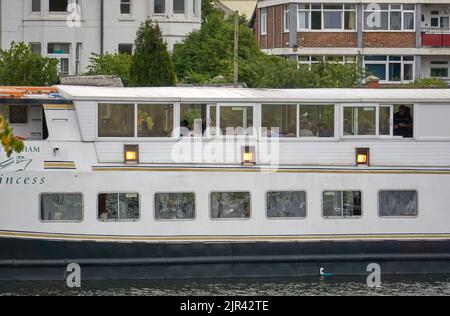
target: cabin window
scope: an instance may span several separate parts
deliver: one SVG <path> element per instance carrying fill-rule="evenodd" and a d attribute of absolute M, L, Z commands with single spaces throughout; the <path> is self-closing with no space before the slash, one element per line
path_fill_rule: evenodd
<path fill-rule="evenodd" d="M 376 136 L 376 106 L 366 106 L 364 107 L 344 107 L 344 136 L 350 135 L 355 136 Z"/>
<path fill-rule="evenodd" d="M 240 219 L 250 218 L 251 210 L 250 193 L 246 192 L 214 192 L 210 194 L 211 210 L 211 217 L 214 219 Z"/>
<path fill-rule="evenodd" d="M 138 104 L 138 137 L 171 137 L 173 130 L 173 116 L 174 108 L 172 104 Z"/>
<path fill-rule="evenodd" d="M 157 193 L 155 196 L 155 218 L 158 220 L 172 220 L 195 219 L 195 193 Z"/>
<path fill-rule="evenodd" d="M 82 194 L 72 194 L 66 193 L 48 194 L 41 194 L 40 201 L 41 211 L 40 218 L 42 221 L 49 222 L 67 221 L 68 222 L 78 222 L 82 221 L 83 213 L 83 199 Z"/>
<path fill-rule="evenodd" d="M 98 219 L 101 221 L 135 221 L 139 219 L 139 195 L 136 193 L 106 193 L 104 194 L 99 194 L 98 199 Z"/>
<path fill-rule="evenodd" d="M 267 217 L 272 218 L 305 218 L 307 210 L 306 192 L 302 191 L 297 191 L 293 192 L 267 192 Z"/>
<path fill-rule="evenodd" d="M 1 115 L 11 124 L 27 124 L 28 122 L 28 106 L 20 105 L 3 105 L 1 106 L 0 107 L 0 115 Z"/>
<path fill-rule="evenodd" d="M 362 215 L 362 201 L 361 197 L 362 195 L 360 191 L 327 191 L 323 193 L 323 216 L 329 218 L 336 218 L 359 217 Z"/>
<path fill-rule="evenodd" d="M 278 105 L 262 104 L 262 137 L 297 137 L 297 105 Z"/>
<path fill-rule="evenodd" d="M 253 106 L 237 106 L 220 106 L 220 128 L 223 135 L 232 136 L 249 135 L 253 135 Z"/>
<path fill-rule="evenodd" d="M 379 191 L 379 215 L 382 217 L 414 217 L 418 215 L 417 198 L 417 191 L 408 190 L 402 191 L 401 189 L 397 191 Z"/>
<path fill-rule="evenodd" d="M 173 136 L 175 137 L 201 137 L 207 129 L 208 125 L 208 104 L 181 104 L 180 109 L 180 127 L 179 134 Z"/>
<path fill-rule="evenodd" d="M 300 105 L 300 137 L 334 137 L 334 114 L 334 105 Z"/>
<path fill-rule="evenodd" d="M 135 118 L 134 113 L 135 104 L 98 104 L 98 137 L 134 137 L 134 122 Z"/>
<path fill-rule="evenodd" d="M 393 116 L 393 136 L 401 137 L 406 138 L 412 138 L 414 135 L 414 109 L 413 105 L 394 105 L 393 108 L 394 115 Z"/>

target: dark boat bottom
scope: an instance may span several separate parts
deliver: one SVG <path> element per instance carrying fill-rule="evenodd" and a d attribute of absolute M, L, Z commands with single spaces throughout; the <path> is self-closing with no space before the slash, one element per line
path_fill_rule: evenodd
<path fill-rule="evenodd" d="M 325 273 L 338 276 L 357 275 L 370 275 L 367 269 L 369 264 L 376 263 L 380 265 L 382 275 L 411 274 L 450 274 L 450 240 L 414 241 L 345 241 L 297 242 L 273 242 L 169 243 L 122 243 L 30 240 L 5 238 L 0 240 L 0 280 L 63 280 L 67 274 L 66 269 L 70 263 L 80 264 L 82 280 L 129 280 L 146 279 L 161 280 L 170 279 L 235 278 L 288 277 L 319 276 L 321 268 Z"/>

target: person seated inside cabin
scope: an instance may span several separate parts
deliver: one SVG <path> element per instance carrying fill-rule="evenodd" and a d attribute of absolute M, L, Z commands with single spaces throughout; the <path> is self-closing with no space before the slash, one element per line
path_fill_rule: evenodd
<path fill-rule="evenodd" d="M 141 129 L 140 133 L 141 137 L 151 137 L 151 130 L 147 121 L 145 120 L 143 120 L 141 125 Z"/>
<path fill-rule="evenodd" d="M 398 112 L 394 114 L 394 136 L 400 136 L 404 138 L 412 138 L 413 136 L 413 120 L 411 115 L 411 111 L 409 107 L 403 105 L 399 107 L 399 111 Z"/>
<path fill-rule="evenodd" d="M 310 123 L 306 122 L 305 122 L 300 130 L 300 136 L 303 137 L 313 137 L 315 136 L 315 132 L 314 134 L 313 129 Z"/>
<path fill-rule="evenodd" d="M 190 127 L 189 129 L 189 124 L 187 120 L 184 120 L 180 122 L 180 137 L 186 137 L 190 135 L 191 131 Z"/>

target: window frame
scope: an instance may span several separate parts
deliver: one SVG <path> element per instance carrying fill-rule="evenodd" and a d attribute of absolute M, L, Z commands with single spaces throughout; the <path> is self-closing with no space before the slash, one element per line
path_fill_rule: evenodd
<path fill-rule="evenodd" d="M 172 0 L 172 4 L 171 2 L 172 8 L 172 14 L 174 15 L 178 15 L 178 16 L 182 15 L 186 15 L 187 13 L 187 5 L 186 0 Z M 183 6 L 183 12 L 175 12 L 175 1 L 183 1 L 184 5 Z"/>
<path fill-rule="evenodd" d="M 261 107 L 260 116 L 260 120 L 258 128 L 258 138 L 268 142 L 271 139 L 275 139 L 282 142 L 296 141 L 305 142 L 322 142 L 339 141 L 339 124 L 337 123 L 337 119 L 339 116 L 339 110 L 338 104 L 328 103 L 319 103 L 321 102 L 313 103 L 275 103 L 260 103 Z M 266 105 L 295 105 L 296 107 L 296 137 L 280 137 L 274 138 L 261 135 L 263 131 L 262 112 L 262 106 Z M 333 128 L 334 136 L 332 137 L 324 137 L 314 136 L 308 137 L 304 136 L 300 136 L 301 127 L 301 123 L 300 114 L 302 106 L 333 106 L 334 112 L 334 124 Z"/>
<path fill-rule="evenodd" d="M 152 11 L 153 15 L 160 16 L 162 16 L 166 14 L 167 8 L 166 1 L 164 0 L 162 0 L 164 4 L 163 12 L 159 13 L 155 11 L 156 4 L 154 0 L 153 2 Z"/>
<path fill-rule="evenodd" d="M 416 71 L 417 71 L 415 63 L 416 59 L 415 56 L 407 55 L 366 55 L 363 59 L 363 65 L 365 70 L 367 68 L 366 64 L 379 65 L 385 65 L 385 78 L 380 78 L 380 82 L 383 83 L 399 84 L 408 83 L 412 82 L 416 76 Z M 390 78 L 391 75 L 390 70 L 390 64 L 400 64 L 401 71 L 400 80 L 396 81 L 391 81 Z M 413 69 L 412 80 L 405 80 L 405 65 L 412 65 Z M 370 60 L 366 61 L 365 58 L 367 56 L 378 56 L 382 57 L 386 56 L 386 60 L 380 61 L 382 60 Z M 390 59 L 395 57 L 400 57 L 399 61 Z M 405 60 L 405 57 L 413 57 L 413 60 Z"/>
<path fill-rule="evenodd" d="M 367 3 L 364 3 L 362 10 L 363 17 L 362 30 L 364 32 L 416 32 L 416 19 L 417 19 L 416 15 L 417 9 L 414 4 L 389 4 L 381 3 L 389 6 L 387 9 L 373 10 L 367 10 Z M 378 12 L 380 13 L 387 12 L 388 16 L 387 22 L 388 28 L 386 29 L 381 28 L 379 29 L 374 29 L 366 28 L 365 17 L 367 12 L 372 13 Z M 400 30 L 391 29 L 391 12 L 401 12 L 401 22 L 400 20 L 401 28 Z M 404 17 L 405 13 L 413 13 L 413 29 L 404 29 Z M 405 10 L 404 7 L 406 5 L 414 5 L 414 10 Z M 400 9 L 393 8 L 393 6 L 400 6 Z"/>
<path fill-rule="evenodd" d="M 324 6 L 329 5 L 333 5 L 334 3 L 319 4 L 313 3 L 298 3 L 296 12 L 297 16 L 297 32 L 334 32 L 357 32 L 358 11 L 355 5 L 355 9 L 349 9 L 345 7 L 350 4 L 347 3 L 337 3 L 334 5 L 341 5 L 341 9 L 324 9 Z M 325 28 L 325 12 L 338 12 L 338 10 L 341 14 L 341 28 Z M 355 12 L 355 29 L 345 29 L 345 12 Z M 321 12 L 321 29 L 312 29 L 312 12 Z M 306 12 L 308 17 L 308 24 L 307 28 L 300 27 L 300 21 L 299 16 L 300 12 Z M 303 8 L 299 9 L 300 5 L 306 5 L 310 8 Z M 320 9 L 311 7 L 314 5 L 319 5 L 322 7 Z"/>
<path fill-rule="evenodd" d="M 30 106 L 23 104 L 5 104 L 1 106 L 5 106 L 8 107 L 8 115 L 7 120 L 9 125 L 14 126 L 28 126 L 30 123 Z M 15 107 L 25 107 L 26 109 L 27 115 L 27 119 L 26 123 L 12 123 L 11 121 L 11 117 L 10 113 L 11 113 L 10 107 Z"/>
<path fill-rule="evenodd" d="M 136 223 L 141 221 L 142 217 L 142 210 L 141 206 L 142 204 L 141 195 L 139 192 L 123 191 L 125 192 L 115 191 L 102 191 L 97 193 L 96 198 L 96 205 L 97 203 L 96 214 L 97 222 L 102 223 Z M 109 220 L 109 219 L 104 220 L 100 219 L 100 203 L 99 198 L 102 194 L 106 195 L 107 194 L 113 194 L 117 195 L 118 199 L 119 202 L 120 200 L 120 195 L 123 194 L 137 194 L 138 200 L 138 214 L 139 214 L 138 218 L 134 219 L 113 219 Z M 120 213 L 121 212 L 118 212 L 118 218 Z"/>
<path fill-rule="evenodd" d="M 298 190 L 292 189 L 294 190 L 269 190 L 265 191 L 265 215 L 267 220 L 273 220 L 277 221 L 282 220 L 305 220 L 308 218 L 309 214 L 308 192 L 305 190 Z M 305 216 L 303 217 L 269 217 L 268 214 L 268 203 L 267 198 L 269 193 L 298 193 L 296 192 L 300 192 L 305 194 Z"/>
<path fill-rule="evenodd" d="M 359 189 L 326 189 L 328 190 L 323 190 L 321 196 L 321 215 L 322 219 L 329 220 L 358 220 L 363 218 L 364 216 L 363 198 L 364 198 L 363 190 Z M 324 213 L 324 194 L 327 192 L 340 192 L 341 194 L 341 201 L 343 206 L 343 193 L 346 192 L 360 192 L 361 200 L 361 215 L 357 216 L 325 216 Z"/>
<path fill-rule="evenodd" d="M 177 124 L 177 110 L 179 115 L 179 103 L 175 103 L 151 102 L 145 102 L 141 103 L 122 101 L 109 101 L 105 100 L 96 102 L 95 121 L 96 119 L 96 140 L 108 142 L 133 141 L 147 142 L 154 141 L 169 141 L 174 142 L 180 139 L 172 135 L 168 137 L 138 137 L 138 105 L 158 105 L 165 104 L 173 106 L 173 129 L 179 127 L 179 121 Z M 134 137 L 105 137 L 99 136 L 99 104 L 130 104 L 134 105 Z"/>
<path fill-rule="evenodd" d="M 267 34 L 267 8 L 262 8 L 260 12 L 260 18 L 261 22 L 260 25 L 260 35 L 262 36 L 266 36 Z M 264 24 L 264 29 L 263 27 Z"/>
<path fill-rule="evenodd" d="M 75 223 L 79 224 L 84 222 L 85 208 L 85 203 L 84 194 L 81 192 L 40 192 L 38 196 L 38 201 L 39 205 L 38 212 L 38 216 L 39 222 L 44 224 L 61 223 Z M 42 216 L 42 196 L 44 196 L 45 195 L 80 195 L 81 197 L 82 204 L 81 213 L 81 219 L 79 220 L 43 220 L 41 214 Z"/>
<path fill-rule="evenodd" d="M 253 201 L 252 194 L 251 190 L 245 191 L 247 190 L 240 190 L 228 191 L 222 190 L 218 190 L 216 191 L 210 191 L 208 195 L 209 215 L 209 219 L 214 222 L 218 222 L 243 221 L 248 221 L 252 219 L 253 213 L 252 206 L 253 208 Z M 241 218 L 214 218 L 212 215 L 212 194 L 214 193 L 248 193 L 249 197 L 250 205 L 250 215 L 249 217 Z"/>
<path fill-rule="evenodd" d="M 291 16 L 290 4 L 285 4 L 283 7 L 283 31 L 284 33 L 288 33 L 290 32 L 290 28 Z"/>
<path fill-rule="evenodd" d="M 377 197 L 377 217 L 382 220 L 387 219 L 387 220 L 392 219 L 418 219 L 420 215 L 419 210 L 420 212 L 420 207 L 419 191 L 417 188 L 411 189 L 400 189 L 396 188 L 398 189 L 382 189 L 378 190 Z M 412 216 L 381 216 L 381 192 L 391 192 L 389 191 L 398 192 L 410 191 L 416 193 L 416 215 Z"/>
<path fill-rule="evenodd" d="M 254 139 L 258 138 L 258 134 L 260 133 L 258 126 L 260 121 L 255 120 L 258 118 L 256 114 L 258 108 L 258 104 L 252 103 L 244 103 L 246 102 L 238 103 L 222 103 L 218 102 L 215 106 L 216 106 L 216 135 L 210 135 L 211 128 L 208 132 L 208 136 L 212 136 L 212 138 L 221 139 L 230 139 L 234 138 L 239 139 Z M 228 108 L 232 107 L 251 107 L 253 114 L 252 120 L 253 124 L 253 131 L 252 135 L 227 135 L 222 133 L 222 127 L 220 123 L 221 121 L 221 108 Z M 207 114 L 208 118 L 206 119 L 210 120 L 210 106 Z M 218 136 L 217 131 L 221 131 Z"/>
<path fill-rule="evenodd" d="M 133 15 L 133 0 L 120 0 L 119 5 L 119 10 L 120 16 L 125 17 L 132 17 Z M 123 13 L 122 10 L 122 6 L 124 5 L 128 5 L 130 13 Z"/>
<path fill-rule="evenodd" d="M 197 211 L 198 203 L 197 196 L 196 192 L 187 192 L 183 191 L 175 192 L 168 192 L 156 191 L 153 196 L 154 212 L 153 217 L 156 222 L 170 223 L 175 222 L 191 222 L 196 220 L 198 215 Z M 161 219 L 157 218 L 157 199 L 156 201 L 158 193 L 159 194 L 193 194 L 194 196 L 194 216 L 193 218 L 173 219 Z"/>

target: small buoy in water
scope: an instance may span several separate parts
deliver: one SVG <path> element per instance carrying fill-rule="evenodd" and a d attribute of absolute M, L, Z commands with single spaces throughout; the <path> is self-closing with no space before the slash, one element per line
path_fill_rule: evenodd
<path fill-rule="evenodd" d="M 334 275 L 330 273 L 326 273 L 324 268 L 320 268 L 320 276 L 323 277 L 330 277 L 334 276 Z"/>

